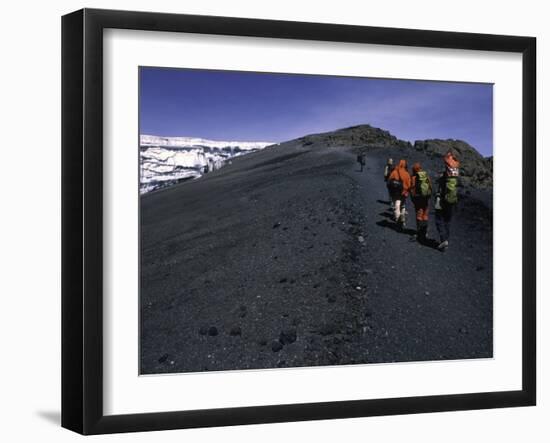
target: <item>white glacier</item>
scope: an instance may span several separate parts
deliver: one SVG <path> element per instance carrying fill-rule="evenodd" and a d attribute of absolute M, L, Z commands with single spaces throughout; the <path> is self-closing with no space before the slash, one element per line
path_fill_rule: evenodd
<path fill-rule="evenodd" d="M 273 144 L 269 142 L 218 141 L 189 137 L 162 137 L 150 135 L 140 135 L 140 193 L 145 193 L 189 179 L 199 177 L 203 174 L 220 168 L 231 158 L 259 150 Z"/>

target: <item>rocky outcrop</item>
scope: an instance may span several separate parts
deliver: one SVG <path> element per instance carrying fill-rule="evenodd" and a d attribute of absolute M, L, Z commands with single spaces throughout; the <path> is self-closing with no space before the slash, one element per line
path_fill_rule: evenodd
<path fill-rule="evenodd" d="M 309 149 L 320 149 L 328 147 L 334 147 L 351 148 L 354 153 L 368 154 L 369 150 L 375 148 L 386 148 L 392 152 L 387 155 L 397 157 L 402 156 L 411 162 L 421 161 L 426 168 L 437 174 L 442 167 L 441 159 L 449 150 L 453 150 L 460 159 L 461 167 L 462 184 L 466 187 L 471 187 L 479 189 L 485 189 L 493 187 L 493 157 L 485 158 L 473 147 L 464 141 L 451 139 L 444 140 L 438 139 L 416 140 L 413 146 L 410 142 L 399 139 L 388 131 L 365 124 L 341 129 L 329 132 L 309 135 L 280 144 L 287 145 L 293 144 Z M 415 154 L 421 154 L 415 158 Z"/>
<path fill-rule="evenodd" d="M 365 124 L 345 128 L 330 132 L 310 135 L 298 139 L 304 146 L 319 147 L 350 147 L 360 151 L 371 148 L 390 147 L 412 148 L 411 142 L 404 141 L 397 138 L 388 131 Z"/>

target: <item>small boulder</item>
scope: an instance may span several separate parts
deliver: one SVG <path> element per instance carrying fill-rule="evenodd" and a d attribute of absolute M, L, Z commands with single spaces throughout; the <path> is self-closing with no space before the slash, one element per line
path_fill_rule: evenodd
<path fill-rule="evenodd" d="M 170 355 L 166 353 L 167 354 L 163 354 L 158 360 L 159 363 L 165 363 L 168 359 L 170 356 Z"/>
<path fill-rule="evenodd" d="M 279 352 L 281 349 L 282 351 L 283 345 L 277 340 L 276 340 L 272 342 L 271 347 L 272 351 L 275 352 Z"/>
<path fill-rule="evenodd" d="M 292 343 L 296 341 L 297 337 L 297 330 L 294 328 L 290 328 L 282 331 L 281 332 L 279 338 L 279 342 L 284 345 L 287 345 Z"/>
<path fill-rule="evenodd" d="M 241 327 L 237 326 L 235 326 L 231 328 L 230 333 L 231 336 L 241 336 L 242 332 Z"/>
<path fill-rule="evenodd" d="M 328 323 L 323 325 L 322 325 L 319 331 L 320 334 L 324 336 L 330 335 L 336 333 L 337 328 L 332 324 Z"/>

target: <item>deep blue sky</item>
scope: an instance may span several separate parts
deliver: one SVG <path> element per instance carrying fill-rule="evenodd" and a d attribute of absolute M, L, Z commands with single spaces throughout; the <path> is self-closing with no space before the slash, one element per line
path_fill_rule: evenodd
<path fill-rule="evenodd" d="M 465 140 L 486 156 L 493 154 L 492 85 L 458 83 L 320 76 L 155 68 L 141 67 L 140 72 L 140 133 L 167 136 L 189 136 L 221 140 L 264 141 L 280 142 L 312 133 L 323 132 L 353 125 L 366 123 L 388 130 L 399 138 L 411 141 L 430 138 L 453 138 Z"/>

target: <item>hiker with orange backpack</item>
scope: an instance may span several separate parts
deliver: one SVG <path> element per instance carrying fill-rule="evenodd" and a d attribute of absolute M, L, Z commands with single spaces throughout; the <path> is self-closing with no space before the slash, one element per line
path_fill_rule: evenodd
<path fill-rule="evenodd" d="M 444 159 L 445 169 L 438 181 L 438 191 L 436 195 L 436 201 L 435 205 L 436 213 L 435 217 L 437 230 L 440 236 L 440 243 L 437 248 L 441 251 L 445 251 L 449 245 L 450 228 L 451 222 L 458 200 L 459 172 L 460 163 L 455 153 L 450 151 L 445 154 Z"/>
<path fill-rule="evenodd" d="M 416 216 L 416 223 L 417 229 L 416 240 L 421 243 L 426 242 L 427 236 L 429 213 L 429 201 L 432 194 L 432 184 L 428 173 L 422 169 L 421 164 L 417 162 L 413 165 L 411 181 L 411 187 L 410 191 L 411 195 L 411 199 L 415 208 Z"/>
<path fill-rule="evenodd" d="M 401 159 L 396 167 L 393 169 L 388 178 L 388 187 L 393 205 L 394 205 L 394 219 L 400 228 L 405 228 L 405 223 L 406 209 L 405 204 L 411 188 L 411 178 L 407 170 L 407 160 Z"/>

